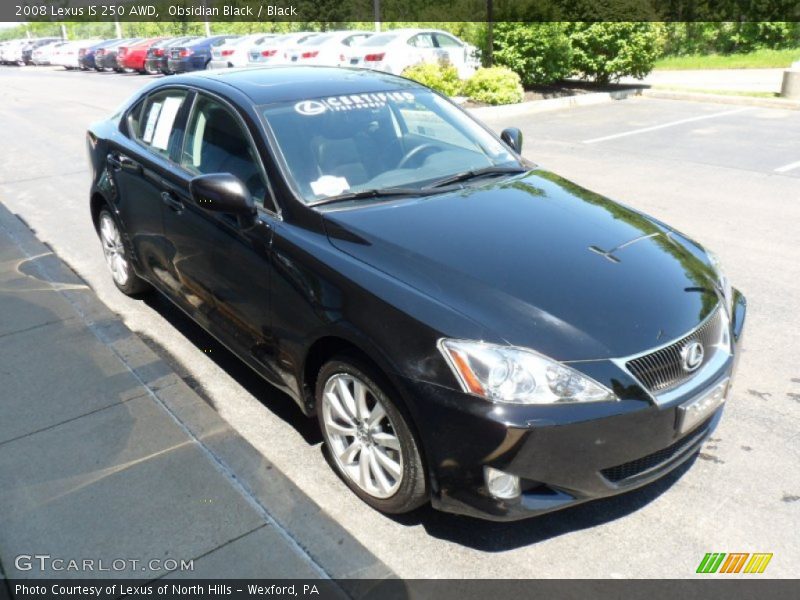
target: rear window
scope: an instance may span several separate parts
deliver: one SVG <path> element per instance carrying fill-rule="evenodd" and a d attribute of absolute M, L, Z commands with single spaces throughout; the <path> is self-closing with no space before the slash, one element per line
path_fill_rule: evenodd
<path fill-rule="evenodd" d="M 334 36 L 330 35 L 318 35 L 311 38 L 304 42 L 303 43 L 304 46 L 309 46 L 320 45 L 331 39 Z"/>
<path fill-rule="evenodd" d="M 379 34 L 381 35 L 376 35 L 370 38 L 361 44 L 361 46 L 382 46 L 388 44 L 398 37 L 396 34 Z"/>

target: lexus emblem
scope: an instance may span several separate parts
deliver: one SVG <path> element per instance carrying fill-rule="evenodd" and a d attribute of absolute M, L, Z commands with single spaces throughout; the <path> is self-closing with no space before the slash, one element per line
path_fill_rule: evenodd
<path fill-rule="evenodd" d="M 687 372 L 692 372 L 698 369 L 702 364 L 704 357 L 704 350 L 703 345 L 699 342 L 695 341 L 689 343 L 681 349 L 682 367 Z"/>
<path fill-rule="evenodd" d="M 315 100 L 305 100 L 298 102 L 295 106 L 295 110 L 300 114 L 307 116 L 313 116 L 321 114 L 327 110 L 327 106 L 322 102 Z"/>

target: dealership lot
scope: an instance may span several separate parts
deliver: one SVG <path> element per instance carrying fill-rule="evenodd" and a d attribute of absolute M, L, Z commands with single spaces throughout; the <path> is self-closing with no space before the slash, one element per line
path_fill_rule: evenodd
<path fill-rule="evenodd" d="M 800 336 L 796 325 L 800 306 L 800 252 L 795 241 L 800 208 L 800 112 L 648 99 L 639 99 L 489 122 L 497 130 L 513 124 L 524 129 L 526 156 L 580 184 L 652 214 L 701 241 L 719 254 L 730 278 L 750 300 L 745 344 L 738 379 L 721 426 L 694 464 L 639 492 L 521 523 L 492 524 L 437 513 L 428 508 L 395 520 L 379 515 L 354 498 L 323 461 L 314 422 L 307 422 L 289 399 L 269 389 L 210 338 L 160 299 L 137 303 L 117 293 L 107 273 L 88 215 L 87 192 L 89 181 L 84 135 L 88 122 L 103 118 L 150 77 L 104 73 L 72 73 L 51 69 L 0 69 L 0 200 L 29 223 L 97 291 L 98 295 L 153 347 L 170 358 L 178 372 L 243 435 L 320 505 L 401 577 L 690 577 L 705 552 L 773 552 L 767 575 L 790 577 L 800 556 L 795 533 L 800 517 Z"/>

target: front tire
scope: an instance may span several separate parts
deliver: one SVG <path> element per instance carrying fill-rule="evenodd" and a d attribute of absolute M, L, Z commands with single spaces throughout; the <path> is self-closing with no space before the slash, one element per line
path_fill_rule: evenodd
<path fill-rule="evenodd" d="M 377 370 L 354 357 L 338 356 L 326 363 L 319 372 L 316 388 L 317 413 L 324 440 L 335 468 L 353 492 L 372 507 L 385 513 L 396 514 L 409 512 L 428 501 L 427 478 L 418 444 L 405 416 L 388 394 L 391 389 Z"/>
<path fill-rule="evenodd" d="M 120 291 L 129 296 L 139 296 L 149 291 L 151 287 L 148 283 L 136 275 L 131 263 L 118 221 L 108 208 L 102 208 L 98 216 L 98 232 L 101 242 L 105 259 L 115 285 Z"/>

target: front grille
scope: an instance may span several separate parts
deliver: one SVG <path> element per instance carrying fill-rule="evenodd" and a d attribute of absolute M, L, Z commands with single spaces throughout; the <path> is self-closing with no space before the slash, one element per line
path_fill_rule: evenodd
<path fill-rule="evenodd" d="M 612 483 L 619 483 L 636 477 L 648 471 L 653 470 L 668 463 L 672 459 L 678 456 L 700 440 L 707 432 L 710 420 L 708 420 L 691 434 L 663 449 L 641 458 L 616 466 L 601 470 L 602 475 Z"/>
<path fill-rule="evenodd" d="M 651 392 L 660 392 L 677 386 L 689 379 L 694 373 L 711 359 L 717 350 L 722 337 L 724 324 L 721 310 L 718 305 L 711 315 L 694 331 L 676 342 L 653 352 L 627 361 L 626 365 L 629 371 Z M 686 345 L 696 341 L 703 345 L 704 355 L 703 360 L 699 367 L 691 372 L 684 370 L 681 352 Z"/>

